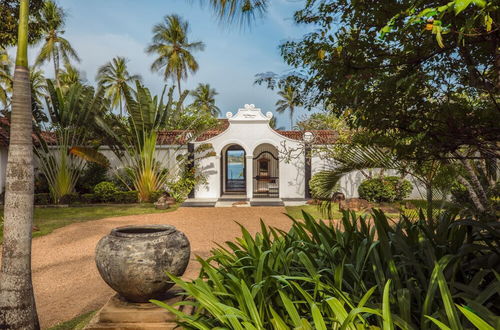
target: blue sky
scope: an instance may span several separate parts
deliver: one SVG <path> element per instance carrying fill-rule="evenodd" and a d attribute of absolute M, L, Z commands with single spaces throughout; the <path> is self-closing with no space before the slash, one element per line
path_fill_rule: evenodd
<path fill-rule="evenodd" d="M 200 70 L 183 84 L 184 88 L 192 89 L 199 83 L 208 83 L 218 91 L 217 102 L 224 115 L 229 111 L 234 112 L 246 103 L 253 103 L 264 111 L 274 111 L 277 98 L 276 92 L 253 84 L 255 74 L 267 71 L 282 73 L 289 69 L 280 56 L 278 47 L 281 41 L 300 38 L 307 32 L 306 27 L 296 25 L 292 18 L 294 11 L 304 3 L 299 0 L 273 0 L 265 18 L 257 20 L 251 28 L 241 29 L 238 25 L 228 26 L 221 25 L 214 16 L 210 8 L 201 6 L 198 0 L 65 0 L 57 0 L 65 8 L 68 14 L 65 37 L 72 43 L 82 60 L 78 66 L 85 74 L 89 82 L 93 83 L 97 68 L 115 56 L 126 56 L 129 60 L 129 71 L 142 75 L 144 83 L 155 93 L 160 93 L 164 83 L 162 76 L 149 70 L 154 57 L 147 55 L 144 51 L 152 36 L 151 30 L 154 24 L 160 22 L 165 15 L 177 13 L 190 22 L 190 41 L 202 40 L 206 46 L 206 50 L 195 54 L 200 66 Z M 278 115 L 278 126 L 289 127 L 288 114 Z M 45 65 L 43 68 L 48 77 L 53 75 L 52 65 Z M 30 51 L 30 60 L 33 61 L 37 53 L 37 46 Z M 302 117 L 305 112 L 300 110 L 296 117 Z"/>

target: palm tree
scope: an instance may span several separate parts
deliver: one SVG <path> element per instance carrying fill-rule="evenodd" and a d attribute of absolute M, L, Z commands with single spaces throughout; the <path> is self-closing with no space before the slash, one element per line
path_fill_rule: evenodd
<path fill-rule="evenodd" d="M 276 112 L 283 113 L 288 110 L 290 116 L 291 128 L 293 128 L 293 117 L 296 106 L 297 107 L 303 106 L 298 93 L 295 88 L 290 85 L 286 85 L 282 90 L 277 93 L 282 98 L 276 102 L 276 107 L 277 105 Z"/>
<path fill-rule="evenodd" d="M 46 95 L 46 79 L 43 71 L 35 67 L 31 67 L 30 70 L 30 74 L 31 94 L 32 98 L 38 102 L 40 102 Z"/>
<path fill-rule="evenodd" d="M 7 52 L 5 48 L 0 48 L 0 104 L 3 104 L 6 109 L 9 103 L 9 95 L 12 91 L 12 83 L 11 68 L 12 64 Z"/>
<path fill-rule="evenodd" d="M 226 21 L 230 23 L 236 22 L 242 24 L 247 24 L 254 20 L 258 16 L 262 16 L 266 11 L 270 0 L 211 0 L 210 4 L 221 21 Z"/>
<path fill-rule="evenodd" d="M 30 86 L 27 49 L 28 41 L 28 30 L 29 0 L 21 0 L 19 14 L 18 43 L 13 83 L 12 113 L 10 127 L 10 143 L 8 153 L 5 190 L 3 247 L 2 252 L 2 265 L 0 275 L 0 329 L 39 329 L 39 325 L 34 298 L 31 276 L 31 241 L 33 217 L 34 171 L 33 165 L 32 122 Z"/>
<path fill-rule="evenodd" d="M 162 23 L 155 25 L 153 29 L 153 42 L 146 49 L 147 53 L 159 55 L 150 67 L 154 71 L 158 71 L 163 70 L 165 81 L 169 78 L 173 79 L 177 84 L 180 96 L 181 94 L 181 81 L 187 78 L 188 72 L 195 73 L 198 69 L 198 64 L 191 52 L 200 50 L 204 50 L 204 44 L 200 41 L 189 43 L 187 36 L 189 26 L 188 22 L 184 21 L 179 15 L 167 15 Z"/>
<path fill-rule="evenodd" d="M 44 76 L 44 72 L 36 67 L 29 67 L 30 75 L 31 97 L 32 113 L 34 122 L 38 124 L 37 125 L 48 120 L 42 104 L 42 100 L 44 100 L 47 95 L 46 93 L 47 91 L 46 79 Z"/>
<path fill-rule="evenodd" d="M 81 73 L 73 66 L 68 62 L 67 61 L 64 65 L 64 69 L 59 71 L 58 76 L 60 86 L 63 91 L 65 91 L 69 89 L 72 85 L 79 84 L 83 84 L 84 79 L 82 77 Z"/>
<path fill-rule="evenodd" d="M 218 94 L 215 89 L 211 88 L 209 84 L 202 84 L 200 83 L 196 89 L 190 92 L 190 95 L 195 99 L 191 105 L 197 109 L 209 113 L 214 117 L 216 117 L 221 114 L 220 109 L 216 106 L 215 101 L 215 96 Z"/>
<path fill-rule="evenodd" d="M 109 62 L 99 68 L 96 78 L 98 84 L 104 88 L 106 97 L 111 101 L 111 107 L 120 109 L 120 116 L 123 116 L 123 102 L 126 92 L 129 88 L 129 84 L 134 81 L 142 79 L 139 75 L 132 75 L 128 72 L 127 65 L 128 60 L 123 57 L 115 57 Z"/>
<path fill-rule="evenodd" d="M 39 65 L 48 61 L 52 60 L 54 67 L 54 74 L 57 85 L 59 86 L 59 77 L 60 59 L 62 58 L 68 64 L 71 58 L 79 62 L 80 60 L 76 52 L 73 48 L 68 40 L 62 37 L 64 33 L 65 18 L 66 14 L 62 8 L 57 6 L 55 2 L 51 0 L 47 0 L 41 12 L 40 23 L 42 30 L 43 37 L 45 41 L 35 62 L 35 65 Z"/>

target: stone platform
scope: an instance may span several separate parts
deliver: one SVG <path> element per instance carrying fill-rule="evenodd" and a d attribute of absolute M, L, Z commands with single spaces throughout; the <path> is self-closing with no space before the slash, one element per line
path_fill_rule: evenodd
<path fill-rule="evenodd" d="M 95 315 L 85 329 L 90 330 L 107 329 L 140 330 L 144 329 L 151 330 L 168 330 L 178 327 L 175 322 L 176 316 L 165 309 L 157 306 L 151 303 L 135 303 L 127 302 L 116 293 Z M 171 305 L 177 302 L 181 301 L 182 297 L 176 295 L 180 290 L 175 287 L 169 290 L 171 296 L 162 302 Z M 183 308 L 185 313 L 190 306 L 180 306 L 179 308 Z"/>

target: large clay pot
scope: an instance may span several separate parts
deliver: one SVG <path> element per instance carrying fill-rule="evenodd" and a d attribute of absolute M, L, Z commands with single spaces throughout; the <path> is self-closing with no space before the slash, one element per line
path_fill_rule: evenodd
<path fill-rule="evenodd" d="M 190 244 L 185 235 L 174 227 L 169 225 L 150 225 L 146 226 L 127 226 L 113 229 L 110 234 L 102 238 L 96 246 L 96 265 L 105 282 L 127 300 L 133 302 L 146 302 L 150 299 L 162 299 L 173 285 L 169 280 L 165 272 L 180 276 L 184 273 L 189 261 L 190 253 Z"/>

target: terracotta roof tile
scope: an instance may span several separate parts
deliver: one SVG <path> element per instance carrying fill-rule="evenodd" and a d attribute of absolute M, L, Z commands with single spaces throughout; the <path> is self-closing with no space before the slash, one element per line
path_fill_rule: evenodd
<path fill-rule="evenodd" d="M 159 131 L 157 139 L 159 145 L 186 145 L 192 132 L 188 130 L 168 130 L 168 131 Z M 336 131 L 330 130 L 311 130 L 314 137 L 313 144 L 333 144 L 337 139 L 338 135 Z M 226 119 L 219 119 L 219 126 L 214 129 L 206 131 L 195 138 L 197 142 L 205 141 L 218 135 L 225 131 L 229 126 L 229 121 Z M 0 117 L 0 146 L 8 146 L 9 142 L 8 129 L 4 126 L 9 126 L 9 121 L 4 117 Z M 303 131 L 279 130 L 274 130 L 279 134 L 285 137 L 296 140 L 302 140 L 304 132 Z M 42 132 L 41 135 L 44 140 L 49 144 L 56 144 L 56 138 L 53 132 Z M 33 139 L 34 143 L 38 143 L 38 137 L 33 133 Z"/>

